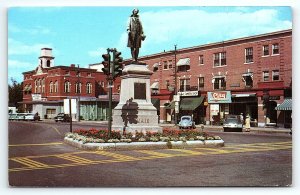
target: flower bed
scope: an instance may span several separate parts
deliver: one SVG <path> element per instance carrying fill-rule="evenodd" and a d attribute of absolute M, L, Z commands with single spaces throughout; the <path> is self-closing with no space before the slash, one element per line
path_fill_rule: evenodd
<path fill-rule="evenodd" d="M 83 144 L 88 143 L 117 143 L 124 142 L 122 143 L 141 142 L 159 142 L 182 141 L 182 142 L 198 140 L 202 141 L 209 140 L 222 140 L 219 136 L 208 135 L 208 134 L 199 130 L 179 130 L 172 128 L 164 128 L 162 133 L 159 133 L 147 131 L 146 133 L 140 132 L 135 132 L 135 134 L 129 133 L 122 133 L 119 131 L 111 131 L 111 137 L 109 138 L 108 134 L 108 130 L 98 130 L 94 129 L 86 130 L 82 129 L 76 130 L 72 133 L 68 133 L 64 136 L 67 138 L 82 142 Z"/>

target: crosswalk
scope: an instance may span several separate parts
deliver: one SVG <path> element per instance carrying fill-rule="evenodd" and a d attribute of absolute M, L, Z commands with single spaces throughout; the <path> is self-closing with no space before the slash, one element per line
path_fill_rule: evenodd
<path fill-rule="evenodd" d="M 206 155 L 228 155 L 234 153 L 257 152 L 261 152 L 279 150 L 292 150 L 292 142 L 272 142 L 270 143 L 262 143 L 240 144 L 233 144 L 218 148 L 203 148 L 175 149 L 153 150 L 136 150 L 124 152 L 125 151 L 84 151 L 68 153 L 47 155 L 34 156 L 16 157 L 9 158 L 9 172 L 14 172 L 35 170 L 61 168 L 79 166 L 83 166 L 100 164 L 111 163 L 117 163 L 139 161 L 147 160 L 168 158 L 179 157 L 184 157 Z M 48 162 L 51 160 L 51 163 Z"/>

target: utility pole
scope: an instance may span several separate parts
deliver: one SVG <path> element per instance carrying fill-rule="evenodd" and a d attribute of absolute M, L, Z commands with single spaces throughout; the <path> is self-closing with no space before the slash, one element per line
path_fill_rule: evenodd
<path fill-rule="evenodd" d="M 174 93 L 175 97 L 176 95 L 176 101 L 177 99 L 177 91 L 178 93 L 177 84 L 177 55 L 176 57 L 177 53 L 177 46 L 175 43 L 174 47 L 175 47 L 174 53 L 175 59 L 175 80 Z M 177 116 L 176 109 L 175 107 L 175 112 L 174 119 L 175 127 L 177 124 Z M 176 108 L 177 104 L 175 101 L 175 106 Z M 178 108 L 179 110 L 179 105 Z"/>
<path fill-rule="evenodd" d="M 77 88 L 78 98 L 77 107 L 78 121 L 79 123 L 80 121 L 80 95 L 81 91 L 80 80 L 80 70 L 79 65 L 78 63 L 78 67 L 77 76 L 78 79 L 77 84 L 78 82 Z"/>

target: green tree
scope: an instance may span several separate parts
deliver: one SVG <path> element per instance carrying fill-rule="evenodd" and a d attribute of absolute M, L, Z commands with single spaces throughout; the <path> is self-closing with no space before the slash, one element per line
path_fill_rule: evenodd
<path fill-rule="evenodd" d="M 18 104 L 19 101 L 20 103 L 23 99 L 23 90 L 22 92 L 23 88 L 23 83 L 19 83 L 13 78 L 11 78 L 11 82 L 12 83 L 8 84 L 9 103 L 9 106 L 19 107 Z"/>

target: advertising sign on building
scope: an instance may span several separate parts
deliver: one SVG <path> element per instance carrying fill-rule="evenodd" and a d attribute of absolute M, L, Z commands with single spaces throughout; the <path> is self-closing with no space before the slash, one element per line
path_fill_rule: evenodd
<path fill-rule="evenodd" d="M 183 96 L 198 96 L 198 91 L 186 91 L 182 92 L 178 92 L 178 95 Z"/>
<path fill-rule="evenodd" d="M 231 100 L 231 92 L 229 91 L 217 91 L 215 92 L 207 92 L 208 102 L 209 103 L 229 103 L 233 102 Z"/>
<path fill-rule="evenodd" d="M 32 94 L 32 101 L 41 101 L 42 99 L 42 98 L 41 94 Z"/>
<path fill-rule="evenodd" d="M 77 103 L 76 99 L 71 99 L 71 110 L 72 114 L 77 114 Z M 69 110 L 69 99 L 64 99 L 64 112 L 65 114 L 69 114 L 70 113 Z"/>
<path fill-rule="evenodd" d="M 211 104 L 210 107 L 210 111 L 211 115 L 218 115 L 219 111 L 219 104 Z"/>

